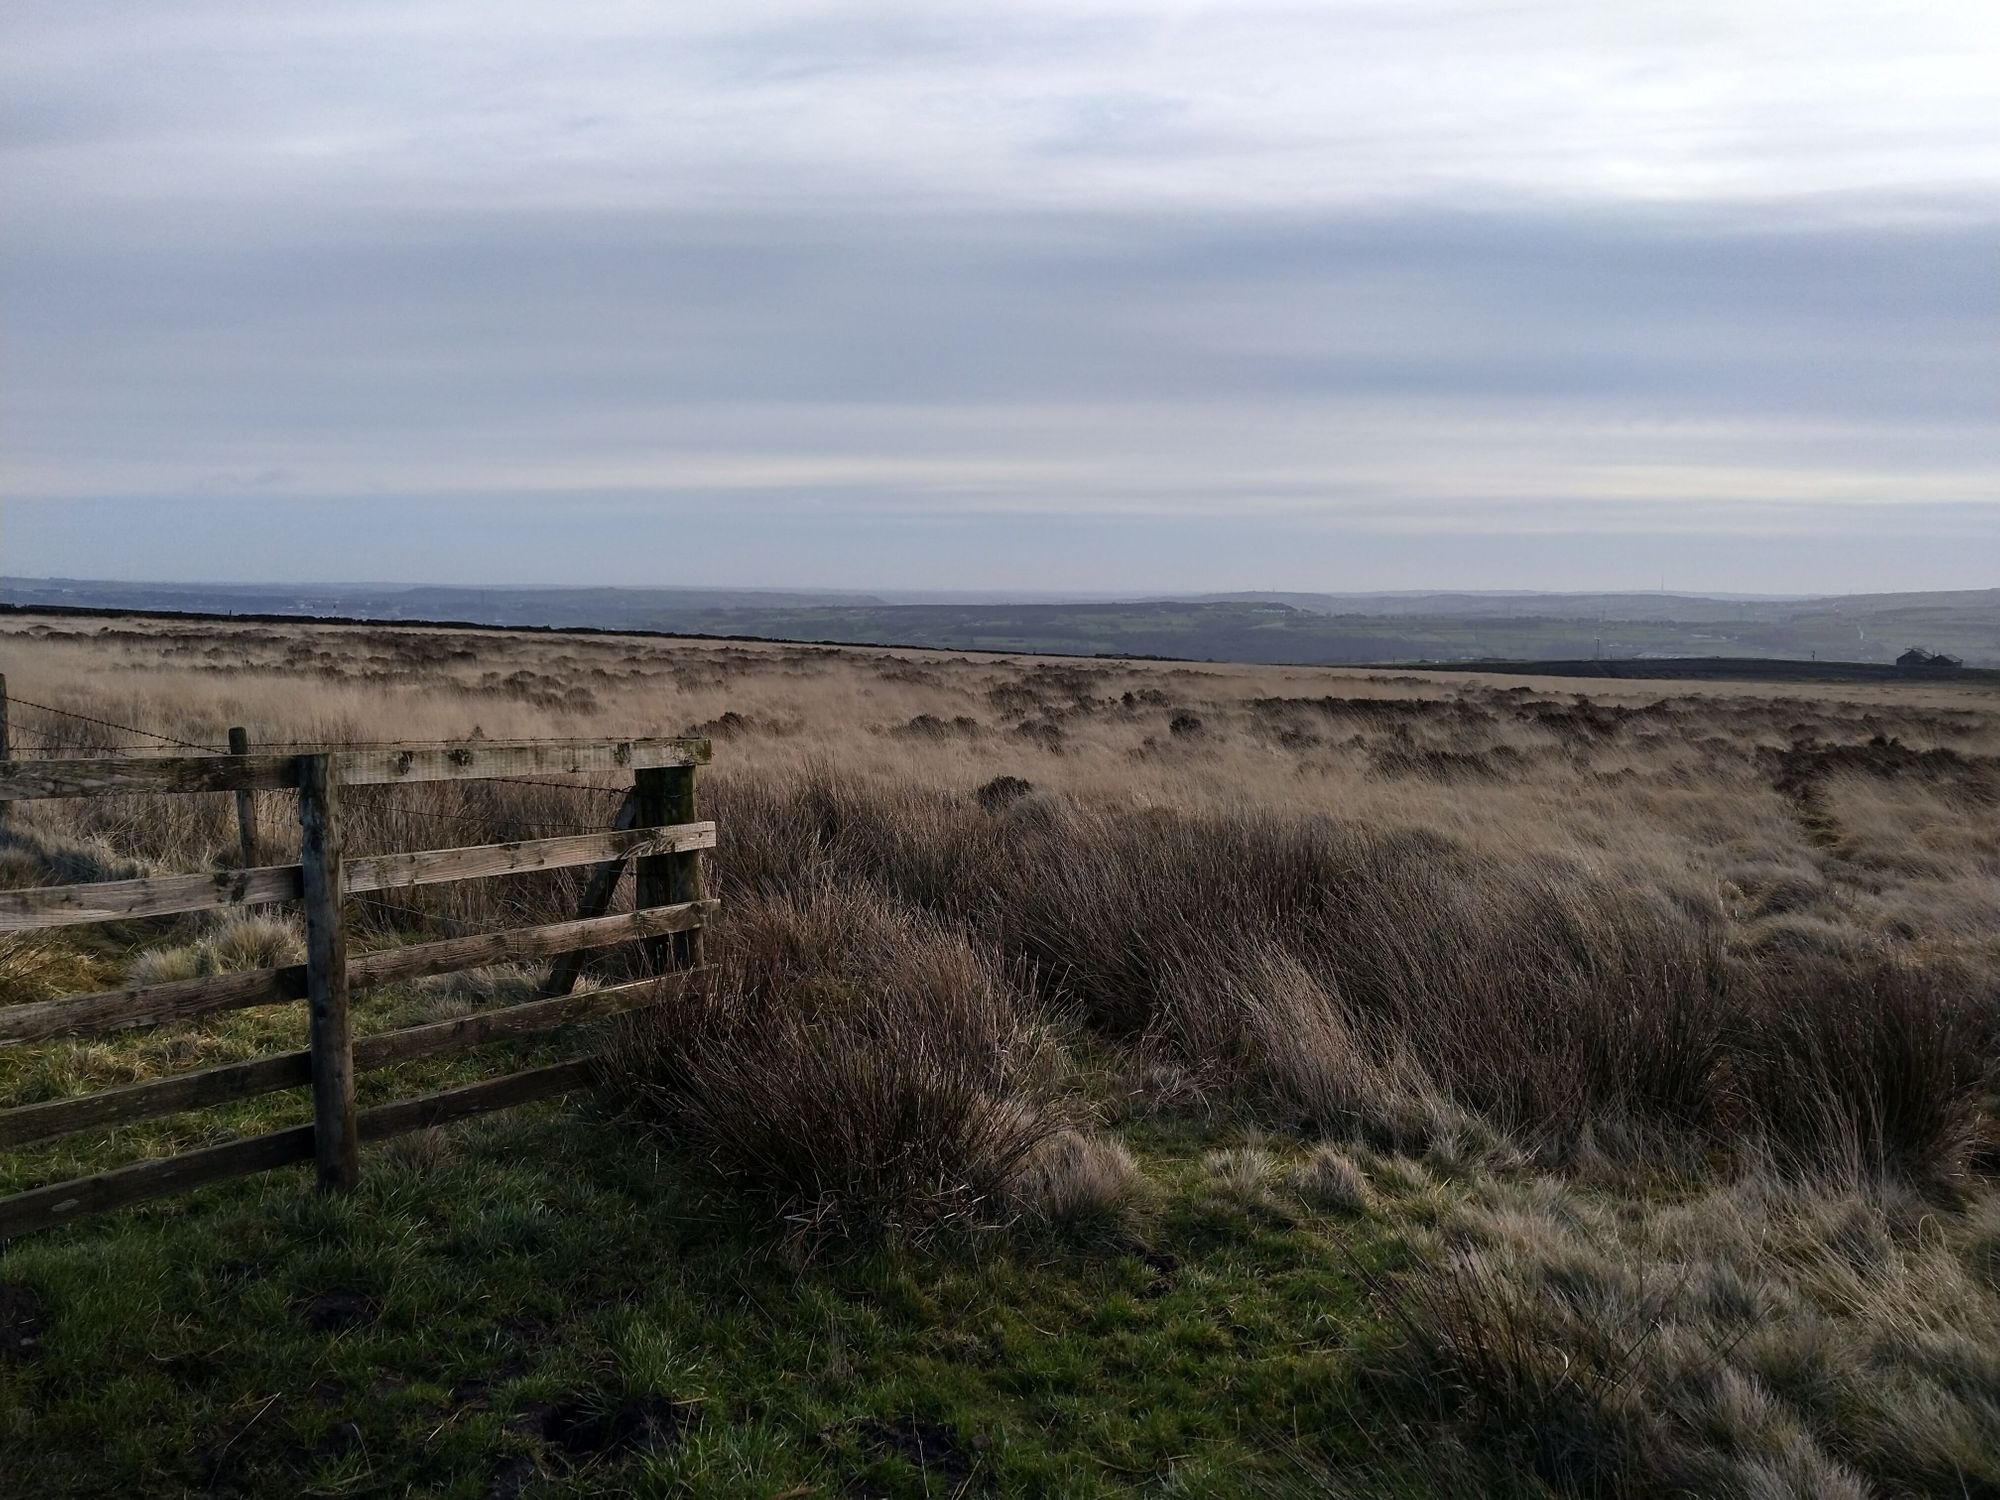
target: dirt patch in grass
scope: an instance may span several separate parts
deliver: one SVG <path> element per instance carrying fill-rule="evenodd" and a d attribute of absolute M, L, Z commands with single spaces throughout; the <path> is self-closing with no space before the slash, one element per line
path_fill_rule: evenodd
<path fill-rule="evenodd" d="M 661 1452 L 675 1445 L 696 1420 L 697 1407 L 653 1394 L 612 1404 L 589 1395 L 574 1395 L 524 1408 L 516 1423 L 540 1439 L 565 1466 L 580 1467 L 612 1457 Z"/>
<path fill-rule="evenodd" d="M 1812 797 L 1827 776 L 1841 772 L 1867 775 L 1886 780 L 1902 777 L 1952 786 L 1975 802 L 1989 805 L 2000 798 L 2000 757 L 1963 754 L 1949 747 L 1913 748 L 1895 737 L 1878 733 L 1865 743 L 1824 743 L 1806 738 L 1782 750 L 1764 749 L 1761 756 L 1777 790 L 1803 803 Z"/>
<path fill-rule="evenodd" d="M 905 1415 L 891 1420 L 872 1419 L 859 1424 L 857 1431 L 865 1448 L 876 1457 L 902 1459 L 925 1477 L 927 1490 L 934 1479 L 942 1486 L 942 1494 L 958 1494 L 970 1489 L 989 1440 L 980 1435 L 968 1439 L 950 1425 Z M 874 1493 L 865 1487 L 853 1493 Z"/>
<path fill-rule="evenodd" d="M 30 1359 L 34 1357 L 48 1331 L 51 1320 L 45 1305 L 35 1292 L 18 1283 L 0 1282 L 0 1362 Z"/>
<path fill-rule="evenodd" d="M 375 1298 L 354 1290 L 336 1289 L 319 1294 L 300 1304 L 297 1311 L 301 1321 L 314 1332 L 329 1333 L 347 1331 L 373 1322 L 380 1314 L 380 1304 Z"/>
<path fill-rule="evenodd" d="M 535 1478 L 537 1473 L 532 1462 L 524 1457 L 516 1456 L 503 1462 L 497 1470 L 482 1493 L 482 1500 L 518 1500 Z"/>

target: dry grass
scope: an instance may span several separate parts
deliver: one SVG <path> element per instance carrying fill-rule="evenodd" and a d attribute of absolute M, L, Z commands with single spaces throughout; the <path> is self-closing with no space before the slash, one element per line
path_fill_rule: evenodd
<path fill-rule="evenodd" d="M 1561 1493 L 1656 1495 L 1988 1494 L 2000 1481 L 2000 1308 L 1988 1277 L 1990 1207 L 1975 1222 L 1952 1227 L 1922 1201 L 1881 1185 L 1815 1189 L 1757 1174 L 1670 1204 L 1633 1207 L 1546 1182 L 1488 1187 L 1444 1226 L 1420 1265 L 1389 1292 L 1404 1336 L 1389 1375 L 1410 1384 L 1416 1410 Z"/>
<path fill-rule="evenodd" d="M 1366 1212 L 1374 1205 L 1375 1195 L 1364 1170 L 1351 1154 L 1331 1145 L 1321 1145 L 1293 1171 L 1291 1186 L 1309 1205 L 1320 1209 L 1351 1213 Z"/>
<path fill-rule="evenodd" d="M 155 984 L 205 975 L 278 967 L 304 961 L 304 936 L 295 922 L 271 915 L 230 913 L 216 919 L 205 934 L 190 942 L 145 949 L 132 960 L 127 975 L 134 984 Z"/>
<path fill-rule="evenodd" d="M 630 1111 L 801 1237 L 1027 1219 L 1069 1228 L 1116 1220 L 1144 1187 L 1129 1148 L 1088 1121 L 1175 1119 L 1256 1138 L 1208 1157 L 1204 1181 L 1239 1206 L 1442 1223 L 1409 1274 L 1379 1282 L 1403 1336 L 1393 1364 L 1428 1447 L 1538 1493 L 1737 1494 L 1991 1493 L 2000 1482 L 2000 1205 L 1990 1179 L 2000 1163 L 2000 706 L 1948 684 L 1820 689 L 1516 680 L 324 627 L 38 625 L 14 619 L 0 633 L 8 676 L 19 695 L 210 744 L 235 722 L 267 741 L 708 732 L 718 751 L 702 795 L 723 833 L 709 873 L 727 914 L 709 938 L 719 977 L 677 999 L 673 1026 L 630 1026 L 611 1060 Z M 226 797 L 39 804 L 0 823 L 0 881 L 20 883 L 228 865 L 235 835 Z M 603 826 L 620 787 L 496 784 L 355 792 L 359 853 Z M 575 880 L 538 876 L 415 891 L 365 907 L 371 942 L 565 913 Z M 290 931 L 179 927 L 140 933 L 137 973 L 265 961 Z M 14 718 L 31 753 L 101 753 L 115 734 L 21 709 Z M 104 983 L 53 966 L 0 948 L 2 999 Z M 262 798 L 260 837 L 275 860 L 296 840 L 283 798 Z"/>
<path fill-rule="evenodd" d="M 1139 1191 L 1142 1176 L 1131 1152 L 1117 1138 L 1073 1128 L 1062 1129 L 1040 1141 L 1026 1160 L 1014 1183 L 1013 1195 L 1022 1211 L 1058 1228 L 1074 1230 L 1088 1226 L 1114 1224 Z"/>
<path fill-rule="evenodd" d="M 694 1150 L 735 1185 L 769 1202 L 781 1220 L 808 1237 L 998 1222 L 1032 1161 L 1063 1124 L 1038 1055 L 1046 1044 L 1003 975 L 958 935 L 863 892 L 829 887 L 777 901 L 752 897 L 716 935 L 718 980 L 683 982 L 670 1006 L 627 1023 L 609 1057 L 615 1084 L 636 1112 Z"/>
<path fill-rule="evenodd" d="M 35 1002 L 92 989 L 105 982 L 112 972 L 108 965 L 79 950 L 59 933 L 30 932 L 0 936 L 0 1005 Z"/>

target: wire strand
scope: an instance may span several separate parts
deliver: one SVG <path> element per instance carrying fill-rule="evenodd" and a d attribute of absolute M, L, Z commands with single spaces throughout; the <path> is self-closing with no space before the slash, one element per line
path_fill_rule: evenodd
<path fill-rule="evenodd" d="M 575 792 L 587 792 L 599 794 L 618 794 L 630 791 L 629 786 L 563 783 L 529 778 L 499 775 L 474 778 L 486 782 L 501 782 Z"/>
<path fill-rule="evenodd" d="M 181 747 L 214 753 L 227 753 L 215 745 L 194 742 L 171 735 L 137 726 L 107 720 L 9 695 L 9 703 L 127 733 L 137 734 Z"/>
<path fill-rule="evenodd" d="M 496 819 L 483 814 L 457 813 L 416 807 L 401 803 L 377 799 L 362 805 L 371 808 L 438 822 L 491 829 Z M 551 823 L 512 819 L 520 827 L 537 833 L 563 835 L 608 831 L 603 828 L 572 823 Z"/>

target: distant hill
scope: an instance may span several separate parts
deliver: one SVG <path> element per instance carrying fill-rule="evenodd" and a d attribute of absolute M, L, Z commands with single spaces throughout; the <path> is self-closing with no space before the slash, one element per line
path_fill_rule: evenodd
<path fill-rule="evenodd" d="M 1443 592 L 1347 593 L 1250 592 L 1196 596 L 1200 602 L 1276 602 L 1319 613 L 1392 617 L 1439 615 L 1515 618 L 1529 617 L 1689 623 L 1776 622 L 1828 613 L 1872 615 L 1912 608 L 1955 610 L 2000 610 L 2000 590 L 1822 596 L 1778 596 L 1648 593 Z"/>
<path fill-rule="evenodd" d="M 1950 653 L 1971 666 L 2000 666 L 2000 589 L 1774 599 L 1652 594 L 1494 594 L 1455 592 L 1353 595 L 1278 593 L 1155 599 L 889 602 L 867 593 L 665 588 L 566 588 L 346 585 L 199 585 L 0 579 L 0 602 L 16 605 L 467 622 L 948 648 L 1303 664 L 1397 661 L 1463 662 L 1493 659 L 1639 661 L 1672 658 L 1749 658 L 1889 663 L 1911 645 Z"/>
<path fill-rule="evenodd" d="M 730 589 L 333 584 L 285 585 L 142 583 L 97 580 L 0 578 L 0 601 L 12 604 L 249 614 L 336 615 L 385 620 L 455 619 L 492 624 L 675 630 L 679 620 L 716 611 L 744 608 L 790 610 L 828 606 L 885 606 L 877 595 L 857 592 Z"/>
<path fill-rule="evenodd" d="M 1202 597 L 1215 602 L 1278 602 L 1315 613 L 1393 618 L 1432 616 L 1475 617 L 1491 619 L 1544 618 L 1663 621 L 1681 623 L 1735 621 L 1771 605 L 1793 605 L 1805 601 L 1723 596 L 1640 593 L 1561 594 L 1533 592 L 1408 592 L 1369 594 L 1249 592 Z"/>
<path fill-rule="evenodd" d="M 1510 659 L 1490 662 L 1433 663 L 1429 670 L 1474 672 L 1489 671 L 1524 676 L 1686 681 L 1883 682 L 1922 680 L 1964 682 L 2000 687 L 2000 668 L 1954 667 L 1905 669 L 1894 664 L 1743 657 L 1703 657 L 1554 661 Z"/>

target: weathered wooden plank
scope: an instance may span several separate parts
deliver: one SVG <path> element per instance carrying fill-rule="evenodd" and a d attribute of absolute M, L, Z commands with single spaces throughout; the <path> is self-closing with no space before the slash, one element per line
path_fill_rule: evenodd
<path fill-rule="evenodd" d="M 372 1142 L 474 1115 L 530 1102 L 588 1086 L 592 1082 L 596 1064 L 590 1059 L 579 1059 L 524 1071 L 414 1099 L 372 1107 L 360 1113 L 361 1138 Z"/>
<path fill-rule="evenodd" d="M 0 1241 L 66 1224 L 93 1214 L 315 1157 L 314 1127 L 303 1125 L 42 1187 L 0 1199 Z M 357 1132 L 363 1140 L 376 1141 L 478 1114 L 523 1104 L 590 1086 L 596 1065 L 587 1058 L 547 1066 L 418 1098 L 374 1107 L 357 1114 Z"/>
<path fill-rule="evenodd" d="M 187 875 L 162 876 L 74 885 L 30 888 L 0 892 L 0 933 L 114 920 L 146 918 L 214 908 L 294 900 L 301 895 L 301 870 L 298 864 Z"/>
<path fill-rule="evenodd" d="M 88 1177 L 45 1186 L 0 1199 L 0 1241 L 50 1228 L 100 1212 L 293 1163 L 310 1160 L 314 1153 L 312 1126 L 303 1125 L 156 1160 L 140 1162 Z"/>
<path fill-rule="evenodd" d="M 533 1035 L 575 1022 L 627 1013 L 660 1003 L 669 993 L 659 981 L 651 978 L 620 985 L 478 1011 L 461 1017 L 358 1039 L 355 1051 L 357 1067 L 370 1070 L 417 1059 L 449 1055 L 499 1040 Z"/>
<path fill-rule="evenodd" d="M 355 982 L 382 984 L 496 963 L 529 962 L 574 949 L 600 948 L 626 941 L 688 930 L 701 925 L 719 908 L 719 902 L 710 900 L 673 907 L 656 908 L 589 919 L 574 919 L 542 926 L 439 940 L 435 942 L 380 950 L 356 956 L 350 965 Z"/>
<path fill-rule="evenodd" d="M 621 856 L 601 863 L 593 870 L 580 901 L 577 914 L 579 918 L 595 918 L 608 912 L 626 863 L 625 857 Z M 586 952 L 581 950 L 558 955 L 542 991 L 550 997 L 567 994 L 572 990 L 586 960 Z M 637 825 L 638 796 L 636 790 L 626 793 L 613 820 L 613 831 L 622 831 Z"/>
<path fill-rule="evenodd" d="M 35 1103 L 0 1112 L 0 1148 L 9 1149 L 90 1129 L 102 1129 L 307 1085 L 311 1080 L 311 1050 L 302 1050 L 219 1065 L 192 1073 L 143 1081 L 83 1096 Z M 412 1060 L 453 1054 L 498 1040 L 527 1036 L 575 1022 L 627 1013 L 659 1003 L 668 994 L 658 981 L 650 979 L 602 989 L 486 1010 L 450 1020 L 357 1038 L 353 1046 L 354 1070 L 363 1072 Z"/>
<path fill-rule="evenodd" d="M 212 1012 L 302 999 L 306 993 L 304 965 L 249 971 L 117 989 L 0 1008 L 0 1047 L 68 1035 L 85 1035 L 162 1024 Z"/>
<path fill-rule="evenodd" d="M 372 856 L 348 861 L 345 889 L 351 893 L 416 886 L 436 882 L 557 869 L 636 855 L 658 855 L 715 847 L 716 833 L 714 822 L 613 830 L 481 846 Z"/>
<path fill-rule="evenodd" d="M 303 1125 L 42 1187 L 0 1199 L 0 1241 L 66 1224 L 101 1212 L 315 1157 L 314 1126 Z M 568 1092 L 590 1085 L 595 1064 L 585 1058 L 543 1067 L 418 1098 L 374 1107 L 357 1114 L 360 1138 L 375 1141 Z"/>
<path fill-rule="evenodd" d="M 288 865 L 218 872 L 0 891 L 0 933 L 105 921 L 147 918 L 200 910 L 296 900 L 303 896 L 302 866 Z M 618 857 L 670 854 L 715 847 L 716 829 L 712 822 L 586 834 L 490 845 L 374 856 L 348 861 L 344 887 L 349 894 L 463 879 L 557 869 Z"/>
<path fill-rule="evenodd" d="M 669 738 L 611 742 L 591 741 L 472 742 L 445 747 L 337 751 L 346 781 L 352 786 L 512 776 L 621 771 L 703 764 L 711 758 L 708 740 Z M 283 790 L 298 785 L 300 757 L 247 755 L 162 756 L 0 761 L 0 802 L 122 793 L 182 793 Z"/>
<path fill-rule="evenodd" d="M 332 756 L 316 755 L 301 758 L 299 798 L 307 952 L 307 990 L 315 1146 L 319 1187 L 328 1192 L 349 1190 L 358 1182 L 359 1166 L 343 892 L 342 771 Z"/>
<path fill-rule="evenodd" d="M 491 777 L 621 771 L 700 764 L 711 758 L 708 740 L 673 738 L 601 742 L 534 741 L 515 743 L 474 742 L 443 748 L 341 752 L 342 766 L 348 785 L 361 785 L 472 779 Z"/>
<path fill-rule="evenodd" d="M 144 1081 L 87 1095 L 20 1106 L 0 1113 L 0 1147 L 8 1149 L 85 1130 L 111 1127 L 303 1086 L 311 1082 L 311 1051 L 305 1050 L 219 1065 L 187 1074 Z"/>
<path fill-rule="evenodd" d="M 163 1024 L 215 1011 L 301 999 L 306 995 L 306 966 L 295 965 L 94 993 L 43 1002 L 0 1007 L 0 1045 Z M 447 973 L 491 963 L 531 962 L 558 954 L 612 946 L 625 941 L 682 931 L 701 925 L 719 909 L 719 901 L 706 901 L 382 949 L 349 957 L 349 985 L 354 989 Z"/>
<path fill-rule="evenodd" d="M 122 793 L 187 793 L 286 789 L 297 785 L 297 756 L 230 756 L 216 755 L 11 761 L 0 763 L 0 802 Z"/>

